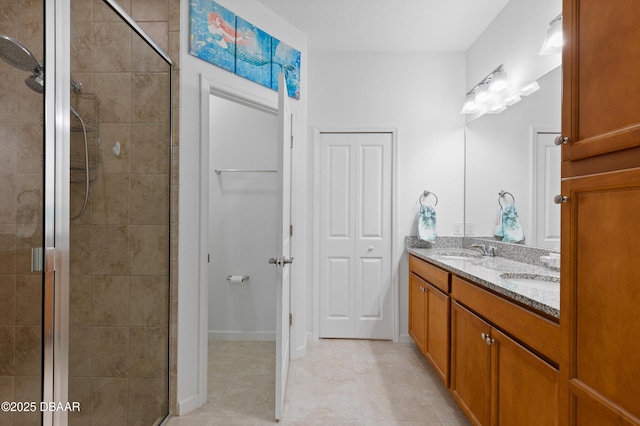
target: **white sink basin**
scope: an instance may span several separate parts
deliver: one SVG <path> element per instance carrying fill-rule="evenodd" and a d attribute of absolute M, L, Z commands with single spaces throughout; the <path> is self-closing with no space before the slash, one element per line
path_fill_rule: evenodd
<path fill-rule="evenodd" d="M 522 274 L 507 273 L 499 275 L 504 281 L 525 288 L 549 291 L 558 291 L 560 282 L 559 278 L 555 276 L 551 276 L 532 274 Z"/>
<path fill-rule="evenodd" d="M 438 253 L 437 256 L 444 259 L 457 260 L 476 260 L 482 257 L 478 254 L 463 252 L 457 252 L 451 251 L 453 252 L 446 252 Z"/>

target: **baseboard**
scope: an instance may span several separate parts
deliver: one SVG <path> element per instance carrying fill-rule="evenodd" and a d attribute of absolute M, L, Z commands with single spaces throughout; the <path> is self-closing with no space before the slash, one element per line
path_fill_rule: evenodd
<path fill-rule="evenodd" d="M 398 339 L 398 343 L 413 343 L 413 341 L 409 334 L 400 334 Z"/>
<path fill-rule="evenodd" d="M 208 340 L 217 340 L 240 341 L 275 341 L 275 332 L 255 332 L 233 331 L 224 331 L 208 330 Z"/>
<path fill-rule="evenodd" d="M 188 397 L 188 398 L 178 401 L 178 413 L 173 413 L 179 416 L 183 416 L 196 409 L 200 407 L 206 403 L 206 396 L 203 401 L 205 402 L 201 401 L 200 395 L 196 394 Z"/>

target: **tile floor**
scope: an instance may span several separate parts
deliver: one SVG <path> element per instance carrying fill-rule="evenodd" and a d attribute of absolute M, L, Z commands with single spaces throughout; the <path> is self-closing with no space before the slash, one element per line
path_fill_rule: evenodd
<path fill-rule="evenodd" d="M 309 345 L 306 356 L 291 362 L 287 387 L 282 425 L 391 426 L 435 425 L 448 426 L 470 424 L 422 355 L 413 344 L 358 340 L 321 340 L 316 344 Z M 209 400 L 206 405 L 185 416 L 172 418 L 167 426 L 262 425 L 274 424 L 274 389 L 275 347 L 273 342 L 229 342 L 211 341 L 209 348 Z"/>

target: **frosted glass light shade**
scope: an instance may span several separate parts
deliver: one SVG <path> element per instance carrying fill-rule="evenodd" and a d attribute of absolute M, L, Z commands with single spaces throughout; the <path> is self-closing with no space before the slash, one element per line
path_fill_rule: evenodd
<path fill-rule="evenodd" d="M 562 17 L 558 16 L 551 22 L 546 34 L 540 53 L 540 55 L 545 55 L 558 54 L 562 52 L 563 41 L 562 26 Z"/>

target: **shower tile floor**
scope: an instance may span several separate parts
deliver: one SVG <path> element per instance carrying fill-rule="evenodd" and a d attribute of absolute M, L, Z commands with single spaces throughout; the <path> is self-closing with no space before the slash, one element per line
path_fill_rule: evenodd
<path fill-rule="evenodd" d="M 441 426 L 466 425 L 470 423 L 435 374 L 415 345 L 378 341 L 356 340 L 333 340 L 325 339 L 309 346 L 305 356 L 291 362 L 281 425 L 383 426 L 400 425 L 409 426 L 418 425 Z M 208 383 L 209 387 L 208 403 L 185 416 L 171 418 L 168 426 L 261 425 L 274 424 L 275 342 L 249 342 L 209 341 Z"/>

